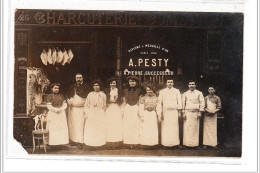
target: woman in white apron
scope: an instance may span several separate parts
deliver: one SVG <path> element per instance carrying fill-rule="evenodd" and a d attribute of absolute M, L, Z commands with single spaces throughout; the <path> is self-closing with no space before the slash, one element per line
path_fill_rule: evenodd
<path fill-rule="evenodd" d="M 208 91 L 209 93 L 209 95 L 205 97 L 205 110 L 206 112 L 204 117 L 203 140 L 203 148 L 205 149 L 209 146 L 216 148 L 217 146 L 217 113 L 221 108 L 221 101 L 219 97 L 215 95 L 215 90 L 213 87 L 209 87 Z"/>
<path fill-rule="evenodd" d="M 51 87 L 53 93 L 48 95 L 47 98 L 47 107 L 49 111 L 48 110 L 47 123 L 47 128 L 49 131 L 49 145 L 57 145 L 68 144 L 69 142 L 69 136 L 68 131 L 67 120 L 65 110 L 67 107 L 67 103 L 66 103 L 62 94 L 59 94 L 59 90 L 60 84 L 56 83 L 53 83 Z"/>
<path fill-rule="evenodd" d="M 143 97 L 140 98 L 139 105 L 139 113 L 141 118 L 140 129 L 140 144 L 147 147 L 148 146 L 154 146 L 158 145 L 159 140 L 158 133 L 158 119 L 157 112 L 161 112 L 160 106 L 158 103 L 158 99 L 154 93 L 155 88 L 151 85 L 147 85 L 146 90 L 147 94 Z"/>
<path fill-rule="evenodd" d="M 100 90 L 101 85 L 101 81 L 97 80 L 95 80 L 92 85 L 94 89 L 94 91 L 90 92 L 87 97 L 85 104 L 85 115 L 86 117 L 84 129 L 84 142 L 87 146 L 96 147 L 102 146 L 106 144 L 106 124 L 105 111 L 104 111 L 106 107 L 106 95 L 101 91 Z"/>
<path fill-rule="evenodd" d="M 119 105 L 120 104 L 121 96 L 119 89 L 116 86 L 116 79 L 113 77 L 107 80 L 110 86 L 109 88 L 105 90 L 105 92 L 107 100 L 106 119 L 106 137 L 107 147 L 111 148 L 115 148 L 118 147 L 122 144 L 123 136 L 123 122 L 122 118 L 121 109 Z"/>
<path fill-rule="evenodd" d="M 141 95 L 141 89 L 137 87 L 137 85 L 138 77 L 134 76 L 130 76 L 126 79 L 128 79 L 129 87 L 125 89 L 124 90 L 124 97 L 125 99 L 124 106 L 122 106 L 122 109 L 124 113 L 123 122 L 123 143 L 128 147 L 133 148 L 137 146 L 140 142 L 139 138 L 140 134 L 140 119 L 138 110 L 138 106 L 139 98 Z"/>

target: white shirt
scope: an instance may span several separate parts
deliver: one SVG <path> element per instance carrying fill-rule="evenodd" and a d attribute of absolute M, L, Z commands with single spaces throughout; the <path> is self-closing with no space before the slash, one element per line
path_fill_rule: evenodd
<path fill-rule="evenodd" d="M 183 105 L 183 109 L 188 110 L 195 110 L 204 111 L 205 103 L 205 102 L 202 92 L 199 91 L 195 89 L 193 91 L 189 90 L 184 93 L 183 94 L 183 99 L 182 97 Z"/>
<path fill-rule="evenodd" d="M 173 109 L 182 109 L 182 104 L 181 95 L 179 89 L 173 88 L 174 87 L 170 88 L 168 88 L 168 87 L 160 91 L 159 96 L 159 103 L 162 105 L 163 109 L 170 109 L 168 108 Z"/>
<path fill-rule="evenodd" d="M 90 92 L 87 97 L 85 104 L 85 106 L 89 107 L 90 108 L 104 108 L 106 105 L 106 96 L 102 91 L 98 92 L 92 91 L 94 92 Z"/>
<path fill-rule="evenodd" d="M 118 89 L 116 88 L 110 88 L 110 101 L 115 101 L 115 98 L 118 97 Z"/>

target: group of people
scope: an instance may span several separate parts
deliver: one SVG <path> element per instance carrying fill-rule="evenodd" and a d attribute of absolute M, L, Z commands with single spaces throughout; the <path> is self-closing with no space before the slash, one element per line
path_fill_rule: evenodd
<path fill-rule="evenodd" d="M 89 147 L 101 147 L 107 144 L 111 144 L 111 146 L 116 147 L 123 143 L 125 147 L 134 148 L 141 146 L 149 147 L 158 146 L 159 142 L 163 146 L 168 147 L 199 147 L 199 129 L 202 112 L 204 112 L 203 133 L 203 142 L 204 148 L 209 146 L 213 147 L 217 147 L 217 113 L 221 108 L 221 102 L 219 97 L 215 95 L 215 89 L 211 85 L 208 89 L 209 95 L 204 98 L 202 92 L 195 89 L 196 85 L 195 81 L 189 81 L 188 85 L 188 89 L 185 93 L 181 94 L 179 89 L 174 88 L 174 82 L 172 78 L 166 78 L 166 87 L 160 91 L 157 97 L 155 87 L 151 84 L 146 85 L 146 92 L 144 95 L 142 90 L 138 85 L 138 77 L 134 76 L 127 76 L 128 87 L 120 91 L 115 78 L 108 79 L 109 87 L 101 91 L 102 84 L 100 80 L 94 80 L 92 83 L 93 90 L 84 82 L 82 74 L 76 74 L 76 83 L 70 87 L 66 99 L 59 92 L 60 84 L 56 83 L 52 84 L 52 93 L 47 96 L 47 108 L 49 109 L 47 119 L 47 124 L 49 131 L 49 145 L 59 145 L 71 143 L 71 145 L 76 145 L 80 150 L 85 145 Z M 179 118 L 183 118 L 183 145 L 180 146 L 179 129 Z"/>

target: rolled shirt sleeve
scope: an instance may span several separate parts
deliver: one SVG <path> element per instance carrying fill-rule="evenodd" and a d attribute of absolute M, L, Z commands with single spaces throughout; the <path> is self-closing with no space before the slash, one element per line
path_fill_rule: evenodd
<path fill-rule="evenodd" d="M 204 111 L 205 105 L 205 100 L 203 96 L 202 92 L 201 92 L 197 90 L 191 91 L 190 90 L 186 91 L 183 95 L 182 100 L 183 110 L 193 110 Z"/>
<path fill-rule="evenodd" d="M 183 104 L 182 101 L 182 97 L 178 88 L 177 93 L 177 98 L 178 110 L 181 110 L 183 106 L 181 105 Z"/>
<path fill-rule="evenodd" d="M 205 109 L 205 100 L 203 95 L 201 91 L 199 94 L 199 111 L 204 111 Z"/>
<path fill-rule="evenodd" d="M 221 100 L 218 96 L 217 98 L 217 109 L 221 109 L 222 107 Z"/>
<path fill-rule="evenodd" d="M 182 95 L 182 110 L 184 111 L 186 107 L 186 94 L 184 92 Z"/>

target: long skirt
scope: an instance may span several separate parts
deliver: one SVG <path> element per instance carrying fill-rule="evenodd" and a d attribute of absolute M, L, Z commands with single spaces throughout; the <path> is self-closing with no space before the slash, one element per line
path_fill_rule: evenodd
<path fill-rule="evenodd" d="M 211 117 L 207 116 L 204 116 L 203 137 L 203 145 L 213 146 L 217 146 L 217 114 L 215 114 L 215 115 Z"/>
<path fill-rule="evenodd" d="M 67 120 L 65 111 L 58 113 L 51 111 L 48 112 L 47 121 L 47 128 L 49 131 L 49 145 L 55 145 L 68 144 L 69 142 L 69 136 L 68 131 Z"/>
<path fill-rule="evenodd" d="M 164 110 L 163 113 L 164 119 L 161 123 L 161 144 L 164 146 L 169 146 L 167 147 L 175 146 L 180 144 L 179 133 L 179 127 L 178 114 L 178 110 Z"/>
<path fill-rule="evenodd" d="M 90 108 L 90 109 L 88 112 L 87 118 L 85 122 L 84 133 L 84 143 L 89 146 L 101 146 L 106 144 L 106 124 L 105 113 L 103 109 L 99 108 Z"/>
<path fill-rule="evenodd" d="M 183 145 L 190 147 L 195 147 L 199 146 L 199 131 L 200 119 L 197 118 L 199 111 L 186 111 L 186 120 L 184 120 L 183 129 Z"/>
<path fill-rule="evenodd" d="M 83 139 L 84 125 L 84 107 L 69 107 L 68 119 L 69 135 L 70 139 L 74 142 L 83 143 Z"/>
<path fill-rule="evenodd" d="M 138 115 L 138 107 L 137 105 L 131 106 L 127 104 L 126 103 L 124 111 L 123 124 L 123 143 L 126 144 L 139 144 L 140 126 L 140 119 Z"/>
<path fill-rule="evenodd" d="M 117 142 L 122 141 L 123 135 L 123 122 L 121 112 L 121 110 L 118 104 L 114 103 L 111 104 L 110 103 L 106 110 L 106 141 L 109 142 Z"/>
<path fill-rule="evenodd" d="M 140 144 L 150 146 L 157 145 L 158 143 L 158 125 L 156 112 L 154 111 L 148 112 L 150 111 L 145 110 L 144 113 L 143 122 L 140 123 Z"/>

